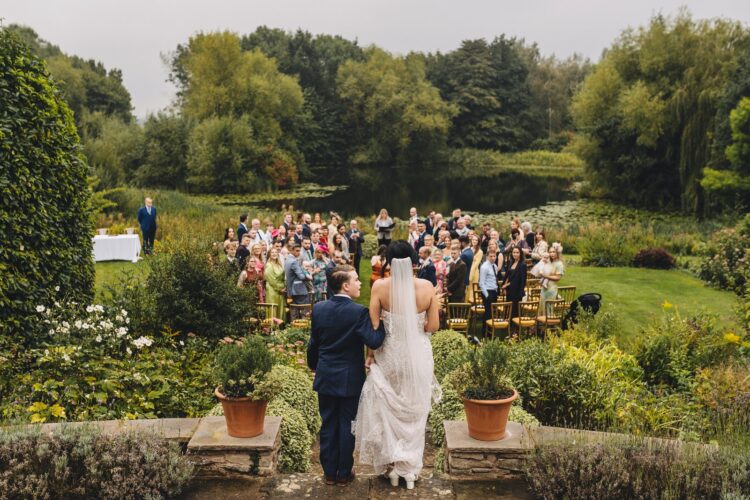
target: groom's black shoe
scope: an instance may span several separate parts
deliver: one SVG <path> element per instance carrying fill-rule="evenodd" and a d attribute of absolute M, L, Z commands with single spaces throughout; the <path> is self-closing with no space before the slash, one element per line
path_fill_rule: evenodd
<path fill-rule="evenodd" d="M 350 474 L 347 478 L 338 479 L 337 484 L 340 486 L 347 486 L 352 482 L 354 481 L 355 477 L 355 472 L 353 468 Z"/>

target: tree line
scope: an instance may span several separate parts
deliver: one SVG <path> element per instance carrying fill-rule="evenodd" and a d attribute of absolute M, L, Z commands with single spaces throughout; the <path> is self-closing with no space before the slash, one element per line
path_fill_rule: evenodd
<path fill-rule="evenodd" d="M 454 51 L 397 55 L 338 36 L 260 27 L 246 36 L 228 32 L 198 33 L 164 57 L 177 92 L 173 105 L 138 124 L 132 117 L 130 98 L 118 70 L 105 70 L 101 64 L 66 55 L 25 27 L 11 26 L 46 62 L 72 108 L 90 166 L 105 188 L 127 184 L 178 189 L 202 193 L 225 193 L 286 187 L 310 177 L 317 166 L 345 169 L 352 165 L 407 165 L 428 173 L 448 164 L 449 152 L 464 149 L 509 152 L 533 149 L 574 152 L 585 160 L 589 192 L 639 207 L 673 209 L 704 215 L 717 210 L 746 210 L 750 205 L 750 35 L 741 23 L 727 19 L 695 20 L 685 9 L 673 17 L 655 15 L 646 26 L 623 31 L 595 65 L 578 55 L 563 60 L 542 56 L 536 44 L 505 36 L 464 41 Z"/>

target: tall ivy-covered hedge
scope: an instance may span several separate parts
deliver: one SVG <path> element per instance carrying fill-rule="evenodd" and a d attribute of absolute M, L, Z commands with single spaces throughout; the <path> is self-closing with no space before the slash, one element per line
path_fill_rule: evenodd
<path fill-rule="evenodd" d="M 94 276 L 89 209 L 89 190 L 87 184 L 87 167 L 79 149 L 79 140 L 71 112 L 54 83 L 50 80 L 44 63 L 7 30 L 0 30 L 0 333 L 26 334 L 37 319 L 37 305 L 49 305 L 55 298 L 64 296 L 83 303 L 92 299 Z"/>

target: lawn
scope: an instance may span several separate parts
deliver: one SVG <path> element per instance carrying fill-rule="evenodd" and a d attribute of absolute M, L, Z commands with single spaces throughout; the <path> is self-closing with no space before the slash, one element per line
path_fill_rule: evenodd
<path fill-rule="evenodd" d="M 733 308 L 736 303 L 736 298 L 734 294 L 709 288 L 700 280 L 684 270 L 674 270 L 668 271 L 634 268 L 599 268 L 569 265 L 561 285 L 575 285 L 577 295 L 589 292 L 601 293 L 603 303 L 619 313 L 623 330 L 619 339 L 626 342 L 636 336 L 639 329 L 655 316 L 663 313 L 665 302 L 684 316 L 699 312 L 708 312 L 716 314 L 730 327 L 734 326 Z"/>
<path fill-rule="evenodd" d="M 596 268 L 569 264 L 561 285 L 575 285 L 577 295 L 589 292 L 601 293 L 603 305 L 616 311 L 622 319 L 622 332 L 619 338 L 626 343 L 635 337 L 641 327 L 645 326 L 650 319 L 662 313 L 665 301 L 684 315 L 702 311 L 718 314 L 730 329 L 734 326 L 733 308 L 737 301 L 733 293 L 715 290 L 704 285 L 702 281 L 683 270 L 664 271 L 633 268 Z M 142 263 L 118 262 L 96 263 L 96 283 L 97 297 L 101 297 L 106 285 L 116 283 L 118 274 L 122 271 L 132 271 L 142 274 L 146 267 Z M 363 285 L 358 303 L 368 306 L 370 297 L 369 277 L 371 272 L 370 260 L 362 258 L 360 268 L 361 280 Z"/>

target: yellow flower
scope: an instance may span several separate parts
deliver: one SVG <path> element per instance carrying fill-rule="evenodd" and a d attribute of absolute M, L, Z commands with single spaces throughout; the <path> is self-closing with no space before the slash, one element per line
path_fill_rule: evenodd
<path fill-rule="evenodd" d="M 741 337 L 738 335 L 732 332 L 726 332 L 723 337 L 726 342 L 733 344 L 740 344 Z"/>
<path fill-rule="evenodd" d="M 673 306 L 673 304 L 672 304 L 666 300 L 665 299 L 662 305 L 662 308 L 665 310 L 671 309 Z"/>

